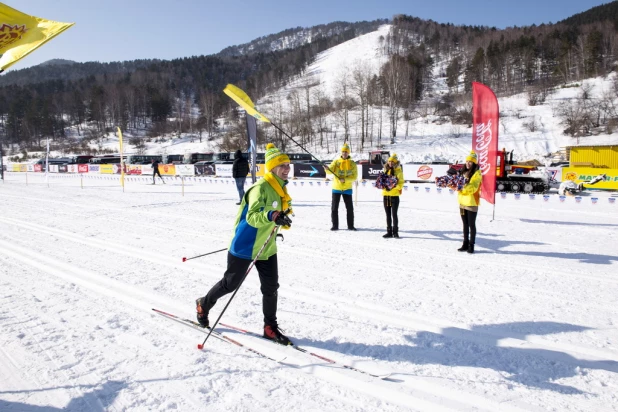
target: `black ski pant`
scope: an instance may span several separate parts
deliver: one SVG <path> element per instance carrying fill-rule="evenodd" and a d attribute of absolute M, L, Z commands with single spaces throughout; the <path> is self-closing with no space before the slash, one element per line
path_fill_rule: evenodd
<path fill-rule="evenodd" d="M 460 207 L 460 212 L 463 224 L 463 229 L 464 243 L 468 243 L 475 244 L 476 230 L 476 224 L 477 212 L 470 211 Z"/>
<path fill-rule="evenodd" d="M 400 202 L 400 196 L 384 196 L 383 201 L 384 207 L 386 214 L 387 230 L 392 228 L 396 231 L 398 231 L 398 209 Z"/>
<path fill-rule="evenodd" d="M 154 170 L 153 168 L 153 183 L 155 183 L 156 175 L 158 175 L 163 181 L 163 179 L 158 169 L 159 168 L 155 168 Z"/>
<path fill-rule="evenodd" d="M 277 316 L 276 318 L 278 294 L 277 291 L 279 287 L 278 280 L 278 270 L 277 255 L 275 254 L 267 260 L 257 260 L 255 266 L 258 272 L 261 286 L 264 320 L 265 325 L 269 325 L 273 326 L 277 324 Z M 250 265 L 252 260 L 239 258 L 233 255 L 228 252 L 227 259 L 227 269 L 221 280 L 212 287 L 206 296 L 205 303 L 205 308 L 207 312 L 216 304 L 217 300 L 237 289 L 241 284 Z"/>
<path fill-rule="evenodd" d="M 352 195 L 332 192 L 332 196 L 331 211 L 331 215 L 332 227 L 339 229 L 339 223 L 338 210 L 341 197 L 343 198 L 347 213 L 347 223 L 348 229 L 354 228 L 354 215 Z"/>

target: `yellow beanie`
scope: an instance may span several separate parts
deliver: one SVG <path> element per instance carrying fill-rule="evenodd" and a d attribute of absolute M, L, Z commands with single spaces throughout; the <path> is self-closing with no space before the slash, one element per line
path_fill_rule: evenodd
<path fill-rule="evenodd" d="M 276 167 L 284 163 L 289 163 L 290 161 L 289 157 L 285 154 L 280 152 L 274 145 L 273 143 L 268 143 L 266 147 L 265 158 L 265 163 L 266 171 L 269 172 L 273 170 Z"/>
<path fill-rule="evenodd" d="M 350 148 L 348 144 L 346 143 L 344 143 L 341 149 L 341 152 L 345 152 L 350 153 Z"/>
<path fill-rule="evenodd" d="M 388 159 L 389 163 L 390 162 L 398 163 L 399 162 L 398 157 L 396 153 L 393 153 Z"/>
<path fill-rule="evenodd" d="M 465 158 L 466 162 L 468 161 L 472 162 L 476 164 L 478 164 L 477 154 L 473 151 L 471 151 L 471 153 Z"/>

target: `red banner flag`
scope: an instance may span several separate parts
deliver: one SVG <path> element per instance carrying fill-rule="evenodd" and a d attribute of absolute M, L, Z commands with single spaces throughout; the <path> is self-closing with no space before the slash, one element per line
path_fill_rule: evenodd
<path fill-rule="evenodd" d="M 491 204 L 495 204 L 496 173 L 497 167 L 498 134 L 499 118 L 499 108 L 497 98 L 490 88 L 480 83 L 473 82 L 473 123 L 472 150 L 476 152 L 478 157 L 478 165 L 481 171 L 483 178 L 481 189 L 481 197 Z"/>

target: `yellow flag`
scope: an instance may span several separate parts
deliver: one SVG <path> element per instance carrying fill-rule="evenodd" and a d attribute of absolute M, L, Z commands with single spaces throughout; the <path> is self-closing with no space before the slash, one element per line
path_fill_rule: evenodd
<path fill-rule="evenodd" d="M 256 110 L 254 105 L 252 101 L 249 97 L 244 91 L 237 87 L 229 83 L 224 90 L 224 93 L 230 97 L 244 109 L 245 109 L 248 114 L 254 117 L 259 120 L 270 123 L 270 120 Z"/>
<path fill-rule="evenodd" d="M 74 23 L 65 23 L 47 20 L 33 16 L 27 15 L 0 2 L 0 72 L 9 67 L 19 60 L 67 29 L 74 25 Z"/>

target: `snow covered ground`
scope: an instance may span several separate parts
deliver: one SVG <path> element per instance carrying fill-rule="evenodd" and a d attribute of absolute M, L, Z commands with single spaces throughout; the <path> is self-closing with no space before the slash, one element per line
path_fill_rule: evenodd
<path fill-rule="evenodd" d="M 283 361 L 273 362 L 216 339 L 209 340 L 203 352 L 196 349 L 206 335 L 152 313 L 154 307 L 193 319 L 194 301 L 220 279 L 225 267 L 225 252 L 182 263 L 181 258 L 227 247 L 236 211 L 233 183 L 190 183 L 183 190 L 177 180 L 153 187 L 145 181 L 127 183 L 124 193 L 115 179 L 83 179 L 83 190 L 77 177 L 53 177 L 47 186 L 42 175 L 11 173 L 0 187 L 0 397 L 1 411 L 125 411 L 182 410 L 245 411 L 268 410 L 340 411 L 454 410 L 459 411 L 618 411 L 618 204 L 609 202 L 616 194 L 590 192 L 577 204 L 572 197 L 561 203 L 553 193 L 547 201 L 498 197 L 493 221 L 491 206 L 482 203 L 478 223 L 477 254 L 458 253 L 462 232 L 455 196 L 409 185 L 400 208 L 400 239 L 383 239 L 385 220 L 379 191 L 367 185 L 357 188 L 356 231 L 329 232 L 330 189 L 307 182 L 289 185 L 296 209 L 292 227 L 279 246 L 280 282 L 279 323 L 297 344 L 319 354 L 373 373 L 393 372 L 387 381 L 337 367 L 307 355 L 222 328 L 223 334 Z M 262 327 L 261 300 L 256 272 L 252 272 L 223 317 L 226 323 L 257 331 Z M 212 310 L 215 317 L 225 305 L 225 297 Z"/>

